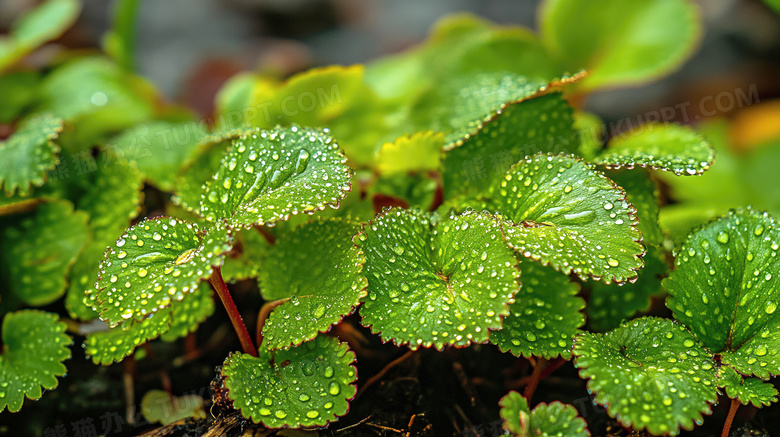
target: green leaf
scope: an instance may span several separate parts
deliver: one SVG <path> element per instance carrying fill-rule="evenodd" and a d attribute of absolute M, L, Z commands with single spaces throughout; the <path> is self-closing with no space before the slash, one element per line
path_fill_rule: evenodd
<path fill-rule="evenodd" d="M 450 197 L 455 193 L 481 191 L 500 179 L 514 163 L 538 153 L 574 153 L 578 147 L 576 134 L 573 128 L 572 110 L 559 93 L 553 93 L 534 98 L 507 103 L 500 111 L 480 123 L 478 128 L 454 148 L 450 147 L 445 155 L 443 163 L 443 182 L 446 196 Z"/>
<path fill-rule="evenodd" d="M 471 211 L 439 221 L 419 211 L 392 209 L 379 216 L 365 227 L 357 242 L 367 256 L 365 271 L 368 278 L 368 298 L 361 309 L 363 323 L 385 340 L 414 349 L 433 346 L 439 349 L 446 345 L 465 346 L 473 342 L 486 342 L 489 330 L 498 330 L 519 287 L 517 261 L 512 250 L 503 243 L 500 228 L 495 218 Z"/>
<path fill-rule="evenodd" d="M 588 274 L 607 283 L 633 280 L 642 264 L 643 247 L 640 233 L 637 227 L 634 207 L 625 201 L 626 193 L 602 174 L 593 170 L 574 157 L 538 155 L 515 164 L 499 183 L 491 186 L 490 193 L 493 198 L 489 205 L 513 225 L 505 226 L 505 234 L 508 244 L 518 250 L 523 256 L 537 260 L 567 274 L 573 272 L 584 279 Z"/>
<path fill-rule="evenodd" d="M 738 400 L 744 405 L 752 404 L 756 408 L 769 405 L 777 401 L 778 391 L 771 383 L 765 382 L 758 378 L 745 378 L 733 369 L 733 368 L 723 365 L 718 370 L 718 387 L 725 389 L 726 394 L 729 398 Z"/>
<path fill-rule="evenodd" d="M 74 130 L 69 132 L 61 140 L 65 149 L 74 152 L 87 149 L 97 142 L 102 142 L 106 134 L 117 132 L 145 121 L 151 118 L 155 110 L 154 102 L 159 98 L 155 90 L 146 82 L 138 77 L 124 71 L 111 61 L 101 57 L 86 57 L 70 61 L 58 67 L 44 79 L 39 90 L 41 101 L 39 109 L 50 112 L 73 124 Z"/>
<path fill-rule="evenodd" d="M 266 301 L 290 299 L 275 308 L 266 321 L 263 330 L 263 343 L 269 350 L 296 346 L 317 336 L 318 332 L 324 332 L 350 314 L 366 294 L 367 281 L 362 272 L 366 257 L 354 244 L 352 240 L 359 230 L 358 225 L 336 219 L 325 220 L 321 219 L 307 223 L 279 238 L 263 260 L 259 278 L 260 288 Z"/>
<path fill-rule="evenodd" d="M 649 246 L 653 245 L 660 246 L 663 241 L 663 233 L 658 223 L 660 193 L 657 185 L 648 172 L 641 170 L 621 170 L 617 171 L 609 171 L 605 174 L 626 192 L 626 200 L 635 207 L 638 220 L 638 227 L 642 234 L 644 243 Z"/>
<path fill-rule="evenodd" d="M 10 34 L 7 38 L 0 38 L 0 71 L 3 71 L 43 44 L 58 37 L 76 21 L 81 9 L 81 3 L 76 0 L 48 0 L 15 20 L 11 25 Z"/>
<path fill-rule="evenodd" d="M 143 175 L 156 186 L 164 191 L 173 191 L 175 180 L 183 165 L 193 158 L 197 147 L 206 134 L 197 123 L 191 122 L 174 123 L 166 122 L 155 122 L 138 125 L 125 131 L 110 141 L 108 148 L 110 154 L 135 164 Z"/>
<path fill-rule="evenodd" d="M 590 162 L 596 157 L 603 147 L 606 127 L 605 122 L 596 115 L 592 113 L 583 111 L 574 111 L 574 128 L 579 135 L 579 147 L 577 155 Z"/>
<path fill-rule="evenodd" d="M 215 307 L 213 293 L 210 287 L 199 287 L 195 292 L 188 294 L 182 301 L 171 304 L 171 323 L 169 329 L 161 334 L 161 339 L 166 342 L 171 342 L 183 337 L 195 331 L 202 322 L 214 313 Z"/>
<path fill-rule="evenodd" d="M 46 171 L 53 169 L 59 161 L 58 156 L 61 149 L 54 141 L 62 130 L 62 120 L 47 114 L 39 114 L 22 122 L 12 136 L 7 140 L 0 142 L 0 186 L 3 186 L 6 196 L 12 196 L 17 189 L 21 195 L 27 195 L 30 191 L 31 186 L 40 186 L 44 183 Z"/>
<path fill-rule="evenodd" d="M 624 2 L 620 0 L 547 0 L 541 8 L 540 15 L 541 38 L 548 51 L 569 69 L 587 68 L 591 72 L 582 84 L 583 90 L 590 91 L 603 88 L 644 83 L 667 74 L 681 65 L 698 44 L 702 30 L 697 6 L 683 0 L 646 0 L 639 2 Z"/>
<path fill-rule="evenodd" d="M 388 196 L 392 198 L 400 199 L 411 207 L 426 210 L 430 208 L 433 204 L 437 194 L 438 183 L 434 175 L 422 174 L 395 173 L 378 177 L 369 188 L 366 194 L 366 198 L 373 204 L 375 198 L 379 195 L 379 200 Z M 374 217 L 373 208 L 369 217 L 366 218 L 362 221 L 366 221 Z"/>
<path fill-rule="evenodd" d="M 0 358 L 0 413 L 7 408 L 9 412 L 18 412 L 21 408 L 25 397 L 37 401 L 42 395 L 42 388 L 51 390 L 57 387 L 58 382 L 56 377 L 65 375 L 67 368 L 61 363 L 72 356 L 69 347 L 72 343 L 71 338 L 65 334 L 66 326 L 55 314 L 34 310 L 24 310 L 6 314 L 2 324 L 2 334 L 3 352 Z"/>
<path fill-rule="evenodd" d="M 575 362 L 581 377 L 589 379 L 588 390 L 595 394 L 595 402 L 606 406 L 608 414 L 625 426 L 637 430 L 647 429 L 653 435 L 677 435 L 681 427 L 690 431 L 703 414 L 710 414 L 710 404 L 717 401 L 714 363 L 710 355 L 695 339 L 687 329 L 671 320 L 646 317 L 626 322 L 616 329 L 606 334 L 583 334 L 576 339 L 574 351 Z"/>
<path fill-rule="evenodd" d="M 607 285 L 597 282 L 592 283 L 591 295 L 588 301 L 587 312 L 591 329 L 601 332 L 610 330 L 619 326 L 621 322 L 640 312 L 645 312 L 650 309 L 652 296 L 657 295 L 662 291 L 661 279 L 669 269 L 665 259 L 665 252 L 650 245 L 644 258 L 645 266 L 640 272 L 637 282 L 620 285 L 614 284 Z"/>
<path fill-rule="evenodd" d="M 127 327 L 121 325 L 111 329 L 94 333 L 88 335 L 84 343 L 86 355 L 90 357 L 95 364 L 108 365 L 118 362 L 133 353 L 136 347 L 156 338 L 169 329 L 171 322 L 171 313 L 170 308 L 166 308 L 148 317 L 142 321 L 133 323 L 129 322 Z"/>
<path fill-rule="evenodd" d="M 114 243 L 127 227 L 131 219 L 135 218 L 140 211 L 140 204 L 143 198 L 142 185 L 142 177 L 134 165 L 129 164 L 122 160 L 116 160 L 109 166 L 99 166 L 86 185 L 86 192 L 78 199 L 77 208 L 90 213 L 89 225 L 92 237 L 69 272 L 69 286 L 65 302 L 66 308 L 72 317 L 84 320 L 91 320 L 98 317 L 97 313 L 84 303 L 85 291 L 93 289 L 99 273 L 99 263 L 103 260 L 106 247 Z"/>
<path fill-rule="evenodd" d="M 68 201 L 61 200 L 44 203 L 30 216 L 24 218 L 17 224 L 3 229 L 0 241 L 0 257 L 3 261 L 0 268 L 4 273 L 9 291 L 13 292 L 28 305 L 39 306 L 53 302 L 64 294 L 68 272 L 89 237 L 86 213 L 75 211 Z"/>
<path fill-rule="evenodd" d="M 712 351 L 720 354 L 722 363 L 730 365 L 740 373 L 767 378 L 780 373 L 780 310 L 780 290 L 774 285 L 780 274 L 780 264 L 776 259 L 780 245 L 780 230 L 774 218 L 765 213 L 760 213 L 749 209 L 732 211 L 727 215 L 692 232 L 680 249 L 675 261 L 675 268 L 663 284 L 670 294 L 666 304 L 674 313 L 676 319 L 690 327 L 692 332 Z"/>
<path fill-rule="evenodd" d="M 320 334 L 313 340 L 290 349 L 271 352 L 261 349 L 258 357 L 236 352 L 228 356 L 222 370 L 225 386 L 228 390 L 228 396 L 243 416 L 269 428 L 322 427 L 347 413 L 349 405 L 357 390 L 353 384 L 357 379 L 357 372 L 353 364 L 356 356 L 349 349 L 346 343 L 339 343 L 337 339 Z"/>
<path fill-rule="evenodd" d="M 100 278 L 96 284 L 97 293 L 91 295 L 90 304 L 110 326 L 115 326 L 124 321 L 132 318 L 139 321 L 183 298 L 196 290 L 201 279 L 208 279 L 213 271 L 212 266 L 221 266 L 225 253 L 230 250 L 232 242 L 231 232 L 223 223 L 218 223 L 212 228 L 204 232 L 195 225 L 182 220 L 161 217 L 142 221 L 126 231 L 106 253 L 105 259 L 100 266 Z"/>
<path fill-rule="evenodd" d="M 231 226 L 249 227 L 253 224 L 270 224 L 299 213 L 311 213 L 330 205 L 335 207 L 351 188 L 351 171 L 346 165 L 346 159 L 340 152 L 336 143 L 325 131 L 294 126 L 289 128 L 279 128 L 269 131 L 252 131 L 236 139 L 222 161 L 214 178 L 205 185 L 200 204 L 201 213 L 209 220 L 227 219 Z"/>
<path fill-rule="evenodd" d="M 517 356 L 552 358 L 559 356 L 569 360 L 574 338 L 586 320 L 581 312 L 585 305 L 584 299 L 576 296 L 580 288 L 566 276 L 549 267 L 530 261 L 523 261 L 520 266 L 522 287 L 515 297 L 515 302 L 509 306 L 510 314 L 504 318 L 502 328 L 489 334 L 491 343 L 496 344 L 503 353 L 508 351 Z"/>
<path fill-rule="evenodd" d="M 426 132 L 419 132 L 412 135 L 405 135 L 396 139 L 393 143 L 385 143 L 377 153 L 376 160 L 376 167 L 381 174 L 388 174 L 410 172 L 431 171 L 439 169 L 441 151 L 444 144 L 444 137 L 442 133 Z"/>
<path fill-rule="evenodd" d="M 272 246 L 265 237 L 255 229 L 245 229 L 236 233 L 235 241 L 232 250 L 226 257 L 223 265 L 221 271 L 224 281 L 229 282 L 258 277 L 263 268 L 263 260 Z"/>
<path fill-rule="evenodd" d="M 493 118 L 509 104 L 516 103 L 535 97 L 557 85 L 576 81 L 579 77 L 566 77 L 555 82 L 531 79 L 513 74 L 492 72 L 454 78 L 432 88 L 420 97 L 411 110 L 411 116 L 417 131 L 426 131 L 443 132 L 445 136 L 445 148 L 451 148 L 457 146 L 469 137 L 480 131 L 484 123 Z"/>
<path fill-rule="evenodd" d="M 262 108 L 263 116 L 258 116 L 252 125 L 269 128 L 279 124 L 284 125 L 296 124 L 304 126 L 321 127 L 328 121 L 342 113 L 352 105 L 354 101 L 360 97 L 359 93 L 363 87 L 362 80 L 364 69 L 363 65 L 343 66 L 334 65 L 312 69 L 295 75 L 288 79 L 276 92 L 271 102 L 262 101 L 253 103 Z"/>
<path fill-rule="evenodd" d="M 653 124 L 645 125 L 638 129 L 612 140 L 606 148 L 592 161 L 597 164 L 604 165 L 611 169 L 623 167 L 630 169 L 636 167 L 643 167 L 672 172 L 677 175 L 696 175 L 701 174 L 713 164 L 715 157 L 715 152 L 708 142 L 690 127 L 673 124 Z"/>
<path fill-rule="evenodd" d="M 33 104 L 36 97 L 36 88 L 39 84 L 40 80 L 40 73 L 25 71 L 5 74 L 0 77 L 0 93 L 3 97 L 3 104 L 0 108 L 0 123 L 10 123 L 21 116 L 21 114 Z"/>
<path fill-rule="evenodd" d="M 150 390 L 143 397 L 141 401 L 141 408 L 143 416 L 149 423 L 160 423 L 165 426 L 180 420 L 192 417 L 205 419 L 208 415 L 204 409 L 204 401 L 202 397 L 197 395 L 174 396 L 163 390 Z"/>
<path fill-rule="evenodd" d="M 104 331 L 96 332 L 87 336 L 84 345 L 86 353 L 92 359 L 95 364 L 109 365 L 119 361 L 132 354 L 137 347 L 149 341 L 161 336 L 164 341 L 173 341 L 195 330 L 200 323 L 214 311 L 214 304 L 211 290 L 206 287 L 200 287 L 195 291 L 186 295 L 181 301 L 174 302 L 168 307 L 158 311 L 141 321 L 130 321 Z"/>
<path fill-rule="evenodd" d="M 9 197 L 5 197 L 1 191 L 0 194 L 0 216 L 20 213 L 29 211 L 35 208 L 39 204 L 45 200 L 45 199 L 37 197 L 30 197 L 22 196 L 17 193 Z"/>
<path fill-rule="evenodd" d="M 177 179 L 175 190 L 176 194 L 172 199 L 174 204 L 181 205 L 187 210 L 199 213 L 199 204 L 203 185 L 210 181 L 219 169 L 222 160 L 232 141 L 248 131 L 241 129 L 232 129 L 224 132 L 211 134 L 202 139 L 197 148 L 201 152 L 193 161 L 185 165 Z"/>
<path fill-rule="evenodd" d="M 577 410 L 572 406 L 558 402 L 554 402 L 550 404 L 540 403 L 530 412 L 526 399 L 515 391 L 511 391 L 498 402 L 501 408 L 500 415 L 504 423 L 504 429 L 513 435 L 525 437 L 535 436 L 558 437 L 590 437 L 585 420 L 577 415 Z"/>
<path fill-rule="evenodd" d="M 102 251 L 122 233 L 132 219 L 136 217 L 140 211 L 143 198 L 141 174 L 135 166 L 124 161 L 112 161 L 111 166 L 100 166 L 86 185 L 86 191 L 79 199 L 76 205 L 79 210 L 86 211 L 90 216 L 89 224 L 93 232 L 93 240 L 97 243 L 103 245 Z"/>

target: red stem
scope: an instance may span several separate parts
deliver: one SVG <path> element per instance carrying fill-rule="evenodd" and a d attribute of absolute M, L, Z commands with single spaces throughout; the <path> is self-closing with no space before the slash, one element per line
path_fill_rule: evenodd
<path fill-rule="evenodd" d="M 731 426 L 741 402 L 736 399 L 732 399 L 730 407 L 724 426 L 721 437 L 728 437 L 729 435 Z"/>
<path fill-rule="evenodd" d="M 238 336 L 244 352 L 256 357 L 258 355 L 257 350 L 252 341 L 250 335 L 222 277 L 220 268 L 215 266 L 212 274 L 209 280 L 219 296 L 227 312 L 235 330 Z"/>
<path fill-rule="evenodd" d="M 536 363 L 532 372 L 531 379 L 525 389 L 524 396 L 530 406 L 531 400 L 537 386 L 541 379 L 542 374 L 544 370 L 548 367 L 549 361 L 541 357 Z"/>

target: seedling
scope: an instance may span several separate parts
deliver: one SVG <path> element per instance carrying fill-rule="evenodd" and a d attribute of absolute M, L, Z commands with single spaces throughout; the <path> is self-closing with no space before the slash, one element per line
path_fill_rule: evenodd
<path fill-rule="evenodd" d="M 133 74 L 129 22 L 120 21 L 108 40 L 112 56 L 73 57 L 40 73 L 21 72 L 0 76 L 0 88 L 25 90 L 0 111 L 0 121 L 14 131 L 0 146 L 0 246 L 4 312 L 0 366 L 0 407 L 13 412 L 57 386 L 75 336 L 95 365 L 140 359 L 139 348 L 158 338 L 169 343 L 190 335 L 223 304 L 242 350 L 227 350 L 216 374 L 214 406 L 268 429 L 327 427 L 347 414 L 357 393 L 359 351 L 335 335 L 345 323 L 359 323 L 381 340 L 418 355 L 423 348 L 442 350 L 490 344 L 533 365 L 523 396 L 513 390 L 500 400 L 500 418 L 511 435 L 590 436 L 575 407 L 558 402 L 528 407 L 540 380 L 570 359 L 608 413 L 627 428 L 670 436 L 701 423 L 722 394 L 732 400 L 724 436 L 740 404 L 764 407 L 778 400 L 769 379 L 780 372 L 780 296 L 774 284 L 780 276 L 780 228 L 770 215 L 745 207 L 694 230 L 671 255 L 674 236 L 660 225 L 658 174 L 683 180 L 718 167 L 711 142 L 691 127 L 666 123 L 644 125 L 604 144 L 581 136 L 578 127 L 599 120 L 572 107 L 592 90 L 653 79 L 677 66 L 694 47 L 699 30 L 694 7 L 681 0 L 668 0 L 648 15 L 643 5 L 601 0 L 599 9 L 583 1 L 547 0 L 542 9 L 541 36 L 461 15 L 442 20 L 421 47 L 363 66 L 316 68 L 284 80 L 252 74 L 236 76 L 218 94 L 214 125 L 196 122 L 186 111 L 160 101 L 152 86 Z M 18 64 L 20 57 L 63 31 L 79 9 L 76 1 L 50 0 L 17 24 L 9 40 L 0 42 L 0 71 Z M 165 423 L 192 414 L 202 415 L 200 402 L 167 418 L 150 404 L 166 395 L 153 390 L 143 399 L 148 419 Z M 236 280 L 257 280 L 256 307 L 239 307 L 232 294 Z M 638 315 L 663 294 L 674 319 Z M 639 28 L 651 28 L 667 37 L 633 46 Z M 63 299 L 68 316 L 34 309 Z M 330 103 L 305 109 L 301 96 L 321 96 Z M 600 35 L 581 31 L 583 19 L 597 24 Z M 251 332 L 241 315 L 258 315 Z M 54 12 L 63 18 L 45 26 L 43 18 Z M 632 26 L 616 27 L 617 18 L 632 17 Z"/>

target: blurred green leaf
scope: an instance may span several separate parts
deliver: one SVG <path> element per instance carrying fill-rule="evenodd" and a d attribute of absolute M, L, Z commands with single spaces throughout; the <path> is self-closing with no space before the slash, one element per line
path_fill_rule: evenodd
<path fill-rule="evenodd" d="M 86 213 L 74 210 L 72 204 L 64 200 L 57 200 L 41 204 L 34 213 L 14 225 L 1 229 L 0 249 L 1 269 L 7 288 L 29 305 L 38 306 L 49 304 L 63 295 L 66 289 L 66 279 L 69 271 L 89 237 L 89 230 L 87 224 L 88 217 Z"/>
<path fill-rule="evenodd" d="M 17 189 L 19 194 L 23 196 L 29 194 L 32 186 L 42 186 L 46 178 L 46 171 L 54 168 L 59 161 L 58 155 L 61 149 L 55 141 L 62 130 L 62 120 L 47 114 L 38 114 L 23 121 L 11 137 L 4 141 L 0 141 L 0 186 L 4 187 L 5 196 L 12 196 Z"/>
<path fill-rule="evenodd" d="M 644 83 L 667 74 L 679 67 L 691 54 L 698 44 L 702 32 L 698 7 L 694 4 L 684 0 L 643 0 L 632 2 L 617 0 L 547 0 L 541 5 L 540 17 L 541 39 L 547 49 L 559 62 L 573 70 L 585 68 L 590 71 L 589 77 L 582 82 L 581 86 L 584 91 Z"/>
<path fill-rule="evenodd" d="M 176 178 L 184 166 L 193 159 L 198 147 L 207 135 L 197 123 L 193 122 L 172 123 L 168 122 L 155 122 L 138 125 L 125 131 L 110 141 L 106 148 L 108 154 L 135 164 L 142 174 L 157 187 L 164 191 L 173 191 Z"/>
<path fill-rule="evenodd" d="M 48 0 L 28 11 L 12 23 L 9 36 L 0 38 L 0 72 L 6 69 L 43 44 L 58 37 L 74 23 L 81 10 L 81 3 L 77 0 Z"/>

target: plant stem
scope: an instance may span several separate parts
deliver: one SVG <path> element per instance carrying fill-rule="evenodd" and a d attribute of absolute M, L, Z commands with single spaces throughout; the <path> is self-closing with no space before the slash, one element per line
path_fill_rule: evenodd
<path fill-rule="evenodd" d="M 543 371 L 548 367 L 549 361 L 541 357 L 536 363 L 529 382 L 524 391 L 524 396 L 530 406 L 531 400 L 537 386 L 541 379 Z"/>
<path fill-rule="evenodd" d="M 249 333 L 224 281 L 222 277 L 220 267 L 214 266 L 212 275 L 209 280 L 219 296 L 227 312 L 235 330 L 238 336 L 244 352 L 256 357 L 258 355 L 257 350 L 252 341 Z"/>
<path fill-rule="evenodd" d="M 730 432 L 731 425 L 738 409 L 741 404 L 741 402 L 736 399 L 732 399 L 730 407 L 724 426 L 721 437 L 728 437 Z"/>
<path fill-rule="evenodd" d="M 274 245 L 276 240 L 276 238 L 273 233 L 270 232 L 265 226 L 261 225 L 254 225 L 255 230 L 257 230 L 266 240 L 270 245 Z"/>

